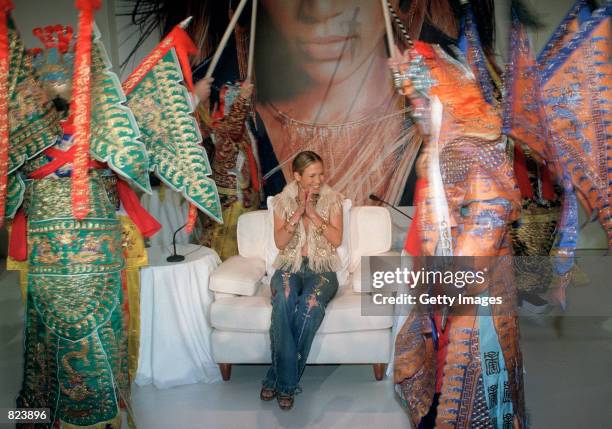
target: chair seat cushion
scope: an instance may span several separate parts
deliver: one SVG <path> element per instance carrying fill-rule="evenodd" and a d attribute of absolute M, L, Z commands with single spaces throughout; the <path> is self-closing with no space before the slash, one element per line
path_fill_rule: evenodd
<path fill-rule="evenodd" d="M 211 324 L 215 329 L 245 332 L 268 332 L 270 328 L 272 306 L 271 308 L 269 286 L 262 285 L 255 296 L 239 296 L 218 298 L 211 306 Z M 354 293 L 350 287 L 341 287 L 326 309 L 325 317 L 318 332 L 323 333 L 335 333 L 376 330 L 391 328 L 393 321 L 392 316 L 361 316 L 361 297 L 359 293 Z"/>
<path fill-rule="evenodd" d="M 209 289 L 215 292 L 227 294 L 233 294 L 249 296 L 253 296 L 257 291 L 262 279 L 265 274 L 265 262 L 260 259 L 241 257 L 243 256 L 232 256 L 222 263 L 211 275 L 210 280 Z"/>

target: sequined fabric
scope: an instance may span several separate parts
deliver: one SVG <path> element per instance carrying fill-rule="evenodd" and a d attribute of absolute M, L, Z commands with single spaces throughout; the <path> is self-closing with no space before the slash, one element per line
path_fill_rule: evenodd
<path fill-rule="evenodd" d="M 9 174 L 7 186 L 6 205 L 6 216 L 12 219 L 22 201 L 25 185 L 15 172 L 29 159 L 33 158 L 46 148 L 52 146 L 60 132 L 59 117 L 41 85 L 36 81 L 30 57 L 26 53 L 24 46 L 17 31 L 14 27 L 13 22 L 9 18 L 9 98 L 2 101 L 8 103 L 9 137 L 8 165 L 7 170 Z"/>

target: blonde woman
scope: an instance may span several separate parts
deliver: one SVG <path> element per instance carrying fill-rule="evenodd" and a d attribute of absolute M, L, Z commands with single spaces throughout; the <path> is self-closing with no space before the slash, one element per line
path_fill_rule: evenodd
<path fill-rule="evenodd" d="M 276 270 L 271 280 L 272 318 L 270 332 L 271 342 L 272 364 L 263 383 L 260 398 L 267 401 L 277 398 L 280 409 L 287 410 L 292 408 L 299 381 L 302 375 L 314 336 L 325 315 L 325 308 L 337 291 L 338 283 L 336 272 L 340 267 L 340 261 L 335 249 L 341 244 L 343 235 L 342 196 L 326 184 L 324 167 L 321 157 L 314 152 L 305 151 L 298 154 L 292 162 L 293 180 L 273 199 L 274 219 L 274 241 L 280 253 L 274 263 Z"/>

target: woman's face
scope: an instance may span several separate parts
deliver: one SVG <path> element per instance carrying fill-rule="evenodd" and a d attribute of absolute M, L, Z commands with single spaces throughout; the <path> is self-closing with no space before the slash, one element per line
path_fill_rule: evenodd
<path fill-rule="evenodd" d="M 324 183 L 325 180 L 323 164 L 320 162 L 313 162 L 306 167 L 301 175 L 297 172 L 294 173 L 295 178 L 302 189 L 310 193 L 319 194 L 321 187 Z"/>
<path fill-rule="evenodd" d="M 267 13 L 286 44 L 293 62 L 313 80 L 320 83 L 327 83 L 331 81 L 343 81 L 371 56 L 372 52 L 383 44 L 384 23 L 380 0 L 261 0 Z"/>

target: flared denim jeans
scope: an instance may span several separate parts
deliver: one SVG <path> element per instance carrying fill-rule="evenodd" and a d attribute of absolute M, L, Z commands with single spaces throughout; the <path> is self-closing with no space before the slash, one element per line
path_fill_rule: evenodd
<path fill-rule="evenodd" d="M 325 315 L 325 309 L 330 300 L 334 297 L 338 288 L 338 280 L 335 272 L 315 272 L 310 269 L 308 263 L 308 258 L 304 257 L 300 270 L 295 273 L 280 270 L 276 270 L 271 280 L 271 289 L 272 311 L 270 334 L 272 364 L 263 383 L 264 387 L 275 389 L 279 394 L 291 394 L 295 393 L 304 370 L 313 339 Z"/>

